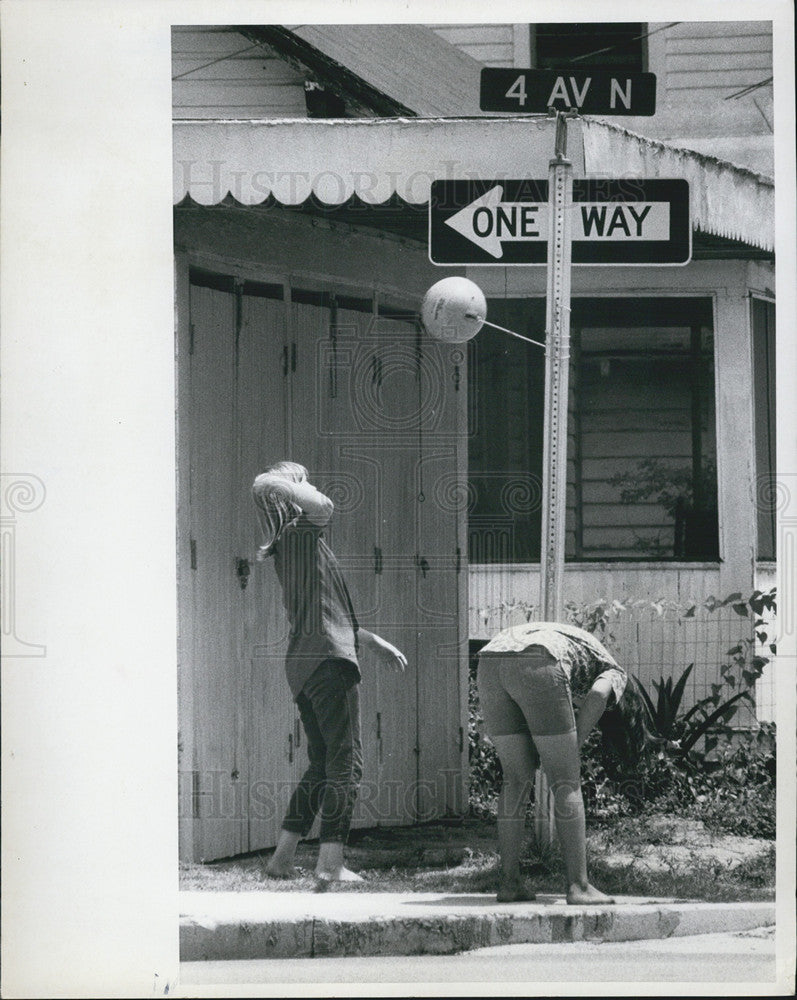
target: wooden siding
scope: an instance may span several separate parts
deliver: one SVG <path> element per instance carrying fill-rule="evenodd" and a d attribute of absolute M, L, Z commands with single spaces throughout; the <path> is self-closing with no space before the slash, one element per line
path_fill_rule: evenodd
<path fill-rule="evenodd" d="M 662 102 L 721 98 L 772 75 L 772 46 L 771 23 L 763 21 L 692 22 L 686 21 L 660 32 L 663 37 L 663 49 L 653 49 L 662 60 L 661 64 L 651 64 L 650 70 L 658 74 Z"/>
<path fill-rule="evenodd" d="M 484 65 L 492 67 L 512 67 L 515 63 L 515 25 L 506 23 L 493 24 L 435 24 L 427 25 L 441 37 Z"/>
<path fill-rule="evenodd" d="M 565 567 L 564 600 L 579 606 L 600 600 L 617 601 L 645 600 L 677 603 L 679 610 L 631 609 L 610 618 L 608 645 L 621 663 L 647 686 L 661 676 L 677 678 L 690 663 L 695 664 L 685 697 L 689 705 L 709 694 L 711 684 L 721 681 L 719 670 L 729 649 L 740 640 L 752 637 L 751 619 L 738 616 L 729 607 L 713 613 L 702 610 L 687 618 L 683 613 L 710 596 L 720 596 L 720 578 L 716 566 L 677 564 L 655 567 L 648 564 L 601 564 L 570 564 Z M 540 616 L 538 564 L 509 566 L 470 566 L 470 633 L 472 639 L 488 639 L 501 629 Z M 736 718 L 741 725 L 753 720 L 747 709 Z"/>
<path fill-rule="evenodd" d="M 420 115 L 478 115 L 478 68 L 522 66 L 530 64 L 530 24 L 480 24 L 382 25 L 298 25 L 294 34 L 316 47 L 325 59 L 339 62 L 370 85 Z M 763 101 L 764 114 L 749 100 L 726 102 L 722 100 L 737 90 L 772 76 L 772 40 L 769 22 L 684 22 L 671 27 L 649 23 L 648 70 L 657 74 L 659 113 L 651 119 L 626 119 L 626 126 L 643 134 L 664 138 L 712 136 L 754 136 L 771 131 L 765 120 L 771 106 L 771 87 L 754 92 L 759 104 Z M 245 37 L 228 27 L 174 27 L 173 32 L 173 118 L 227 119 L 307 117 L 303 75 L 266 45 L 253 47 Z M 765 170 L 771 154 L 756 147 L 747 154 L 737 146 L 721 154 L 746 164 L 745 155 Z M 689 118 L 684 120 L 682 108 L 689 107 Z M 437 67 L 430 78 L 428 66 Z"/>
<path fill-rule="evenodd" d="M 304 761 L 304 746 L 295 747 L 298 727 L 282 665 L 287 642 L 285 616 L 277 595 L 279 586 L 271 562 L 257 563 L 252 557 L 261 541 L 256 519 L 252 517 L 250 485 L 265 464 L 282 458 L 288 440 L 289 416 L 285 394 L 269 400 L 266 420 L 263 401 L 273 394 L 274 372 L 281 372 L 284 347 L 288 340 L 288 308 L 285 299 L 254 294 L 244 286 L 249 293 L 241 295 L 241 320 L 237 346 L 238 402 L 235 418 L 239 472 L 237 481 L 238 543 L 235 558 L 249 558 L 252 570 L 245 590 L 238 595 L 242 606 L 241 638 L 235 663 L 240 664 L 244 719 L 241 737 L 249 799 L 246 810 L 248 845 L 273 843 L 289 797 L 290 785 Z M 279 718 L 274 709 L 284 705 L 286 714 Z M 201 692 L 197 692 L 196 703 L 201 714 Z"/>
<path fill-rule="evenodd" d="M 247 39 L 230 28 L 198 28 L 174 27 L 173 32 L 172 74 L 173 78 L 173 118 L 178 119 L 240 119 L 307 116 L 303 76 L 266 46 L 253 47 Z"/>
<path fill-rule="evenodd" d="M 416 303 L 391 284 L 427 286 L 424 248 L 350 232 L 347 252 L 336 252 L 336 231 L 280 209 L 265 214 L 177 209 L 175 228 L 184 273 L 189 259 L 196 267 L 190 291 L 190 334 L 183 304 L 179 318 L 180 396 L 178 407 L 182 453 L 190 468 L 181 470 L 180 543 L 181 753 L 181 856 L 205 860 L 273 845 L 287 799 L 306 762 L 304 739 L 284 676 L 286 621 L 271 565 L 252 561 L 260 539 L 248 489 L 257 470 L 285 454 L 309 464 L 316 480 L 337 502 L 330 538 L 346 574 L 361 621 L 404 650 L 410 665 L 404 676 L 385 671 L 363 654 L 362 716 L 365 772 L 354 824 L 405 823 L 463 811 L 466 799 L 464 568 L 457 574 L 457 550 L 465 512 L 437 501 L 462 464 L 465 395 L 456 386 L 456 367 L 465 386 L 465 363 L 458 345 L 420 345 L 410 310 Z M 271 266 L 247 258 L 248 223 L 256 227 L 258 252 Z M 235 569 L 240 558 L 251 560 L 247 587 L 242 589 Z M 220 242 L 237 260 L 216 257 Z M 303 266 L 302 273 L 280 271 L 292 261 Z M 206 280 L 199 271 L 230 277 Z"/>
<path fill-rule="evenodd" d="M 195 824 L 194 853 L 199 860 L 247 851 L 246 820 L 235 803 L 240 777 L 248 777 L 241 758 L 241 685 L 229 682 L 229 666 L 238 659 L 236 623 L 239 617 L 234 566 L 238 526 L 237 509 L 230 496 L 238 477 L 235 456 L 235 378 L 234 355 L 230 347 L 234 339 L 234 299 L 220 290 L 191 286 L 192 351 L 189 360 L 190 398 L 181 402 L 188 408 L 191 433 L 189 530 L 192 566 L 201 566 L 201 571 L 187 570 L 196 614 L 194 629 L 183 633 L 193 641 L 186 655 L 190 656 L 195 695 L 200 692 L 205 709 L 180 722 L 182 727 L 192 729 L 195 757 L 193 770 L 195 791 L 194 815 L 201 818 L 201 829 Z"/>
<path fill-rule="evenodd" d="M 332 25 L 295 25 L 294 34 L 317 48 L 325 58 L 341 63 L 367 83 L 421 115 L 454 114 L 478 115 L 478 73 L 480 65 L 511 66 L 528 50 L 528 26 L 507 24 L 477 25 Z M 308 117 L 304 89 L 305 76 L 267 45 L 256 46 L 230 27 L 182 27 L 173 28 L 173 118 L 178 119 L 235 119 Z M 429 86 L 428 66 L 435 65 L 434 88 Z"/>

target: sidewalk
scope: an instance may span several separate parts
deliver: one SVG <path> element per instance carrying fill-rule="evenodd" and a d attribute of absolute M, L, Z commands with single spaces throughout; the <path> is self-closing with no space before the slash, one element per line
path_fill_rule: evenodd
<path fill-rule="evenodd" d="M 180 952 L 182 961 L 230 960 L 336 956 L 451 954 L 470 949 L 505 944 L 645 940 L 730 931 L 741 931 L 776 923 L 774 902 L 710 903 L 619 896 L 614 906 L 567 906 L 563 896 L 540 895 L 534 903 L 498 904 L 492 894 L 313 892 L 212 892 L 190 891 L 180 893 Z"/>

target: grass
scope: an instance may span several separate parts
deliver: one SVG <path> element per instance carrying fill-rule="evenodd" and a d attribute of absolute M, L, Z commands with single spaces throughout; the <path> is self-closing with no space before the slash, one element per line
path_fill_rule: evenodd
<path fill-rule="evenodd" d="M 589 878 L 603 891 L 616 895 L 719 901 L 774 900 L 775 856 L 774 843 L 735 837 L 714 837 L 700 822 L 655 816 L 621 821 L 608 830 L 593 830 L 588 837 Z M 363 875 L 365 882 L 335 886 L 338 892 L 410 892 L 493 893 L 497 883 L 496 822 L 489 818 L 466 818 L 458 825 L 430 823 L 409 827 L 351 831 L 346 863 Z M 304 842 L 297 853 L 298 878 L 290 880 L 263 879 L 262 871 L 272 851 L 265 851 L 204 864 L 183 864 L 179 875 L 182 890 L 229 891 L 312 891 L 317 843 Z M 557 844 L 545 848 L 534 844 L 530 833 L 521 865 L 538 893 L 562 894 L 566 878 Z"/>

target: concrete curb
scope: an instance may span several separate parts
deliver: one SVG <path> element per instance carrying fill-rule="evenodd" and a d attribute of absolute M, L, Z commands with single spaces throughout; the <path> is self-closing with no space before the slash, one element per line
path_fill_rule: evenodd
<path fill-rule="evenodd" d="M 197 961 L 342 956 L 447 954 L 502 944 L 645 940 L 749 929 L 775 924 L 775 903 L 708 903 L 620 898 L 615 906 L 568 907 L 561 897 L 541 896 L 533 903 L 497 904 L 491 895 L 336 893 L 322 897 L 309 893 L 184 893 L 180 931 L 181 961 Z"/>

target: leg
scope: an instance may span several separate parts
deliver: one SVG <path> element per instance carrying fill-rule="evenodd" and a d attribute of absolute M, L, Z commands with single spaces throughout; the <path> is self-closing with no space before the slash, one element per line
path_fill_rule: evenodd
<path fill-rule="evenodd" d="M 265 868 L 265 874 L 273 878 L 291 878 L 297 875 L 294 865 L 295 853 L 302 836 L 300 833 L 286 830 L 282 828 L 279 837 L 274 853 Z"/>
<path fill-rule="evenodd" d="M 359 687 L 353 669 L 338 661 L 326 661 L 306 684 L 306 692 L 312 702 L 318 724 L 326 748 L 324 788 L 320 803 L 321 823 L 319 856 L 315 874 L 327 881 L 334 880 L 359 881 L 360 877 L 346 868 L 343 862 L 343 847 L 348 834 L 359 782 L 362 774 L 362 749 L 360 731 Z"/>
<path fill-rule="evenodd" d="M 588 903 L 611 903 L 615 901 L 596 889 L 587 880 L 585 817 L 580 778 L 580 763 L 577 732 L 573 730 L 562 735 L 533 736 L 539 752 L 542 766 L 547 776 L 554 795 L 555 807 L 555 823 L 564 859 L 568 885 L 567 902 L 571 904 Z"/>
<path fill-rule="evenodd" d="M 520 870 L 520 857 L 525 838 L 525 817 L 535 772 L 532 740 L 528 734 L 514 734 L 492 737 L 502 766 L 503 780 L 498 802 L 498 837 L 500 860 L 499 887 L 497 897 L 499 902 L 533 900 L 536 896 L 524 883 Z"/>
<path fill-rule="evenodd" d="M 287 878 L 295 876 L 294 862 L 295 854 L 299 841 L 308 834 L 319 808 L 325 782 L 326 760 L 326 748 L 311 701 L 302 691 L 296 700 L 306 738 L 309 762 L 308 767 L 292 795 L 275 851 L 265 870 L 268 876 L 280 878 Z"/>
<path fill-rule="evenodd" d="M 568 671 L 545 647 L 532 645 L 518 658 L 502 661 L 501 674 L 505 688 L 520 706 L 554 795 L 556 827 L 564 858 L 568 884 L 567 899 L 569 903 L 604 903 L 612 901 L 588 883 L 586 868 L 586 841 L 584 809 L 580 778 L 580 761 L 576 723 L 573 710 Z"/>

